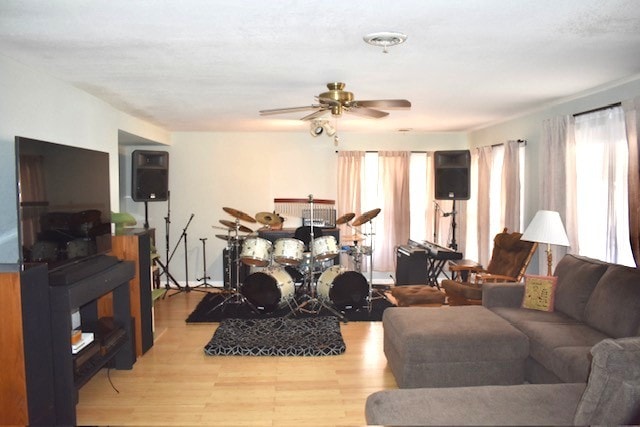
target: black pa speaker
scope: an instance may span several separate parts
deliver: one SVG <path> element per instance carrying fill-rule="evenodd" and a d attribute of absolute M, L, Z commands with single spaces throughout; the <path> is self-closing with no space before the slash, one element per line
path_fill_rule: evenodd
<path fill-rule="evenodd" d="M 135 150 L 132 154 L 132 199 L 135 201 L 166 201 L 168 198 L 168 162 L 169 164 L 168 152 L 158 151 Z"/>
<path fill-rule="evenodd" d="M 455 151 L 436 151 L 434 154 L 435 178 L 435 199 L 440 200 L 468 200 L 470 197 L 470 150 L 457 150 Z"/>

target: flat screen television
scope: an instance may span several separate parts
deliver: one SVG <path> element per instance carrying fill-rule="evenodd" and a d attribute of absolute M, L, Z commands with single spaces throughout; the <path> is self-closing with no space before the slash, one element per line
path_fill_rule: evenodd
<path fill-rule="evenodd" d="M 22 263 L 47 263 L 50 271 L 59 270 L 66 266 L 109 252 L 111 248 L 109 153 L 21 137 L 15 137 L 19 216 L 19 237 Z"/>

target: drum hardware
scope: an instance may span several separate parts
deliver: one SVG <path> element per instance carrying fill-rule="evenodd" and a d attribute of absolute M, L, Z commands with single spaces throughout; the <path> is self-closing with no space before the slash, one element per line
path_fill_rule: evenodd
<path fill-rule="evenodd" d="M 205 280 L 200 284 L 196 286 L 199 287 L 204 287 L 206 288 L 211 287 L 215 287 L 206 281 L 211 278 L 211 277 L 207 275 L 206 266 L 206 242 L 207 238 L 201 238 L 199 239 L 202 243 L 203 255 L 203 277 L 199 279 L 195 279 L 198 281 Z"/>
<path fill-rule="evenodd" d="M 314 217 L 313 219 L 314 206 L 313 195 L 309 194 L 310 216 L 310 241 L 309 245 L 310 253 L 310 266 L 309 271 L 305 273 L 302 288 L 306 291 L 301 299 L 305 300 L 301 303 L 296 302 L 296 306 L 288 316 L 294 316 L 297 312 L 301 312 L 313 314 L 320 314 L 323 308 L 329 311 L 341 320 L 345 322 L 347 321 L 346 317 L 332 306 L 331 302 L 325 299 L 319 299 L 317 293 L 317 283 L 315 279 L 315 268 L 316 257 L 315 253 L 316 247 L 314 235 Z M 334 256 L 338 253 L 336 248 L 336 252 Z M 335 245 L 335 237 L 333 241 Z"/>
<path fill-rule="evenodd" d="M 240 224 L 238 218 L 236 218 L 235 222 L 227 220 L 219 220 L 220 223 L 226 226 L 230 229 L 232 230 L 236 230 L 236 229 L 241 232 L 251 233 L 254 231 L 249 228 L 245 226 Z"/>
<path fill-rule="evenodd" d="M 242 212 L 233 210 L 230 208 L 222 208 L 228 212 L 230 210 L 237 214 L 235 222 L 220 219 L 220 223 L 229 227 L 227 230 L 228 235 L 222 239 L 227 241 L 227 260 L 229 268 L 227 282 L 232 289 L 224 292 L 229 294 L 226 298 L 207 312 L 208 314 L 220 308 L 223 312 L 228 304 L 247 304 L 252 310 L 258 312 L 257 308 L 246 299 L 241 293 L 240 280 L 240 257 L 232 258 L 234 254 L 240 254 L 240 247 L 241 241 L 246 238 L 237 234 L 240 232 L 251 232 L 251 230 L 243 226 L 239 222 Z M 233 288 L 231 268 L 235 268 L 236 275 L 235 286 Z M 220 228 L 216 226 L 211 226 L 214 228 Z M 248 231 L 243 230 L 243 227 Z"/>
<path fill-rule="evenodd" d="M 373 288 L 373 260 L 374 244 L 373 219 L 377 217 L 381 210 L 379 207 L 365 212 L 355 219 L 351 225 L 351 227 L 356 227 L 364 225 L 369 227 L 368 232 L 362 233 L 358 231 L 354 230 L 356 233 L 370 238 L 370 246 L 361 246 L 354 256 L 354 260 L 358 267 L 357 269 L 360 273 L 361 265 L 361 257 L 365 256 L 369 258 L 369 267 L 368 290 L 367 302 L 368 310 L 371 311 L 372 309 L 373 300 L 380 299 L 388 299 L 385 293 Z M 353 245 L 357 245 L 355 241 Z"/>

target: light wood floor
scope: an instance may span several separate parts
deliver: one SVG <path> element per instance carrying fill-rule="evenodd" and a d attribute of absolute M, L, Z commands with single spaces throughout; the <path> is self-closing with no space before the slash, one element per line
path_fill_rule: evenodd
<path fill-rule="evenodd" d="M 347 351 L 340 356 L 310 357 L 276 357 L 206 356 L 202 350 L 215 331 L 217 324 L 186 324 L 185 319 L 204 295 L 200 292 L 189 292 L 156 301 L 155 309 L 156 339 L 151 350 L 138 360 L 131 371 L 110 370 L 110 377 L 119 394 L 111 386 L 105 368 L 80 390 L 77 418 L 78 425 L 139 425 L 310 426 L 365 426 L 364 407 L 366 397 L 374 391 L 397 387 L 382 350 L 382 322 L 356 322 L 342 323 L 341 328 Z"/>

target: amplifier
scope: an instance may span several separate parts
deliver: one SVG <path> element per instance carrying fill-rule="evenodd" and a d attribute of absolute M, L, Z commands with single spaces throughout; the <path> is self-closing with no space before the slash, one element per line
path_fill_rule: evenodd
<path fill-rule="evenodd" d="M 396 247 L 396 286 L 419 284 L 427 284 L 427 267 L 426 250 L 405 245 L 403 245 Z"/>

